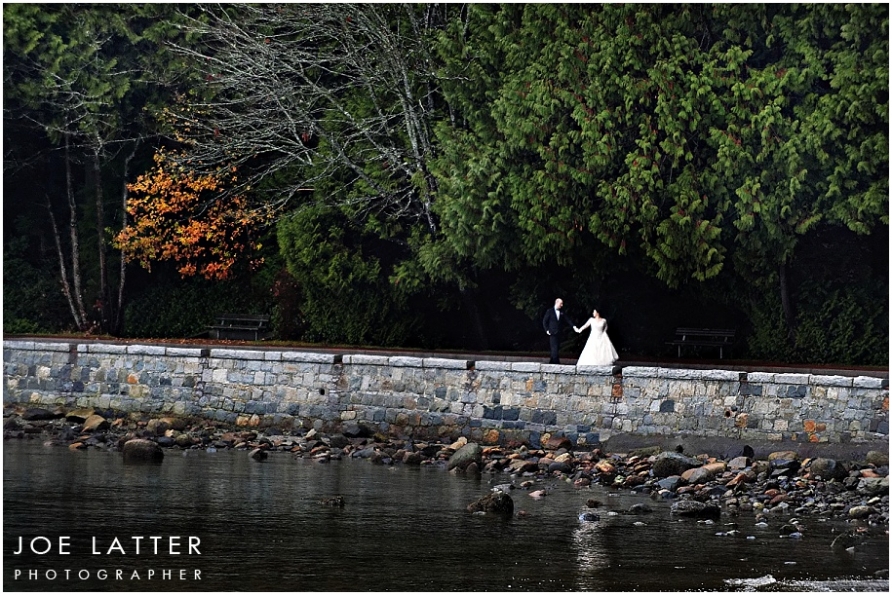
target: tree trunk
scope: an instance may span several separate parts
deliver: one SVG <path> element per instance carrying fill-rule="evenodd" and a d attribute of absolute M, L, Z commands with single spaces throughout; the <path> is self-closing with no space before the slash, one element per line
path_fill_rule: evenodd
<path fill-rule="evenodd" d="M 123 251 L 120 254 L 119 284 L 118 285 L 117 298 L 113 309 L 111 333 L 116 336 L 121 334 L 123 327 L 124 292 L 126 275 L 126 260 Z M 121 206 L 122 212 L 121 229 L 127 228 L 128 220 L 127 203 L 129 196 L 128 184 L 129 172 L 129 164 L 135 156 L 140 142 L 136 142 L 130 154 L 125 158 L 123 167 L 122 200 Z"/>
<path fill-rule="evenodd" d="M 788 329 L 787 339 L 790 347 L 794 347 L 796 333 L 795 324 L 795 313 L 791 302 L 789 285 L 788 280 L 788 272 L 786 263 L 781 263 L 779 267 L 779 281 L 782 307 L 785 321 Z"/>
<path fill-rule="evenodd" d="M 101 145 L 97 143 L 94 148 L 92 168 L 95 197 L 97 243 L 98 254 L 100 289 L 99 287 L 98 303 L 94 304 L 94 309 L 98 318 L 99 327 L 102 332 L 108 332 L 110 323 L 110 294 L 108 286 L 107 254 L 104 239 L 104 206 L 101 169 Z"/>
<path fill-rule="evenodd" d="M 478 348 L 484 350 L 488 349 L 488 343 L 485 331 L 480 314 L 479 310 L 473 298 L 471 291 L 463 287 L 460 292 L 463 302 L 468 312 L 475 335 Z"/>
<path fill-rule="evenodd" d="M 84 306 L 79 251 L 78 216 L 72 178 L 70 153 L 69 149 L 70 139 L 66 134 L 65 141 L 66 189 L 69 211 L 69 228 L 73 292 L 68 292 L 71 302 L 76 324 L 79 330 L 87 330 L 87 314 Z M 61 241 L 58 245 L 60 258 L 64 260 L 60 263 L 63 274 L 65 274 L 64 258 L 61 247 Z M 63 284 L 68 285 L 67 274 Z"/>

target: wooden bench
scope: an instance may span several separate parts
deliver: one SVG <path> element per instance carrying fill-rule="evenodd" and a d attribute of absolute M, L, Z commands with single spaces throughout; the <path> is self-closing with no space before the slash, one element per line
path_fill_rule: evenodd
<path fill-rule="evenodd" d="M 673 345 L 677 347 L 678 357 L 681 357 L 683 347 L 705 347 L 718 348 L 720 360 L 722 359 L 724 348 L 733 348 L 735 333 L 735 329 L 713 329 L 680 327 L 675 330 L 675 340 L 666 343 L 669 345 Z"/>
<path fill-rule="evenodd" d="M 270 317 L 265 315 L 231 314 L 223 314 L 217 317 L 217 322 L 208 328 L 210 338 L 218 339 L 249 340 L 257 341 L 266 338 L 268 334 Z"/>

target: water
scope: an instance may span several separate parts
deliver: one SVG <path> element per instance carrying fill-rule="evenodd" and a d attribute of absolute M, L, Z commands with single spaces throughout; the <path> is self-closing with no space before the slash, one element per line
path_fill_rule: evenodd
<path fill-rule="evenodd" d="M 344 460 L 323 464 L 275 452 L 264 462 L 251 461 L 246 452 L 169 451 L 161 466 L 124 466 L 120 454 L 94 450 L 75 452 L 30 442 L 4 442 L 4 590 L 229 591 L 696 591 L 888 591 L 888 580 L 873 580 L 873 572 L 889 567 L 888 535 L 875 535 L 853 553 L 830 551 L 835 532 L 849 527 L 844 523 L 805 517 L 803 539 L 780 538 L 779 527 L 790 518 L 771 520 L 769 528 L 757 528 L 751 516 L 734 519 L 748 538 L 715 535 L 729 530 L 727 516 L 713 525 L 670 517 L 669 504 L 629 493 L 617 494 L 597 487 L 580 490 L 558 479 L 541 483 L 549 495 L 537 501 L 521 490 L 512 491 L 516 509 L 528 513 L 508 520 L 471 515 L 464 508 L 508 477 L 504 475 L 479 479 L 452 475 L 438 467 L 375 466 L 364 460 Z M 49 537 L 54 545 L 48 554 L 15 555 L 21 536 L 26 549 L 33 537 Z M 602 501 L 600 522 L 580 523 L 577 517 L 590 497 Z M 637 503 L 647 503 L 654 511 L 646 515 L 616 514 Z M 343 508 L 327 506 L 321 500 L 340 495 L 346 503 Z M 199 554 L 188 555 L 188 537 L 200 539 Z M 58 536 L 66 537 L 68 555 L 59 555 Z M 170 553 L 169 537 L 180 537 L 176 556 Z M 148 537 L 162 536 L 156 556 Z M 144 536 L 137 556 L 133 536 Z M 38 539 L 36 550 L 43 551 L 46 542 Z"/>

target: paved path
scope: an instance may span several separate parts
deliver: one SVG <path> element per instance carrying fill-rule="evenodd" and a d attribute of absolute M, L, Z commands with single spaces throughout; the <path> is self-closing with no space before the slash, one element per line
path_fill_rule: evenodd
<path fill-rule="evenodd" d="M 100 342 L 116 344 L 158 344 L 206 348 L 211 347 L 241 348 L 258 350 L 289 350 L 332 353 L 364 353 L 378 355 L 393 355 L 417 357 L 433 357 L 479 361 L 511 361 L 548 363 L 549 356 L 547 352 L 480 352 L 449 350 L 424 350 L 315 345 L 294 343 L 215 340 L 201 338 L 179 339 L 119 339 L 115 338 L 6 335 L 3 340 L 14 339 L 53 342 Z M 697 359 L 640 357 L 624 354 L 615 366 L 638 366 L 693 369 L 712 369 L 735 370 L 745 372 L 791 373 L 823 375 L 856 376 L 867 376 L 889 379 L 889 368 L 814 364 L 782 364 L 774 362 L 728 359 Z M 576 358 L 567 356 L 560 359 L 563 364 L 575 364 Z"/>

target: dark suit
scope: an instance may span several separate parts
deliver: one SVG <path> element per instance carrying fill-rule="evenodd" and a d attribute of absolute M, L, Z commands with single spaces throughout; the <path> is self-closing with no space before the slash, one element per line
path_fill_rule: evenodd
<path fill-rule="evenodd" d="M 559 351 L 561 331 L 564 326 L 574 327 L 573 323 L 565 313 L 561 312 L 560 317 L 558 317 L 553 307 L 547 310 L 543 319 L 543 328 L 549 334 L 550 346 L 550 363 L 555 364 L 559 364 Z"/>

